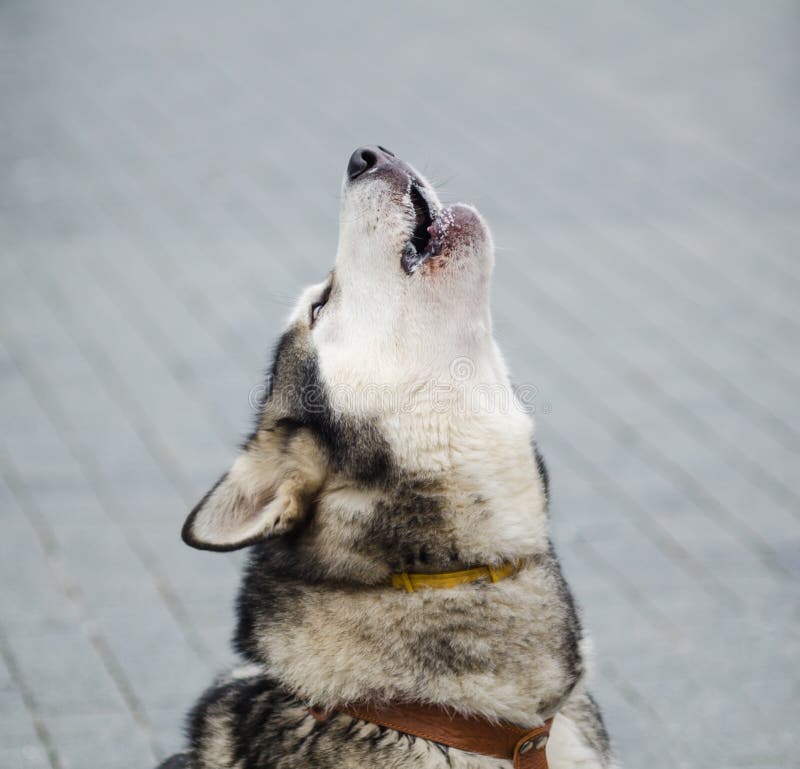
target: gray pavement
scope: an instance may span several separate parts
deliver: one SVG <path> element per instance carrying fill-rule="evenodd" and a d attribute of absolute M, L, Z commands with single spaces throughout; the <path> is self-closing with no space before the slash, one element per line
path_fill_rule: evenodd
<path fill-rule="evenodd" d="M 781 769 L 798 765 L 799 408 L 800 258 L 800 15 L 796 2 L 614 3 L 255 3 L 5 0 L 0 6 L 0 516 L 0 767 L 12 769 L 147 769 L 179 745 L 182 713 L 226 660 L 240 559 L 190 551 L 177 538 L 183 516 L 229 461 L 250 420 L 249 397 L 299 287 L 324 275 L 335 253 L 338 185 L 351 148 L 375 141 L 392 148 L 443 184 L 444 198 L 476 202 L 492 224 L 499 251 L 494 299 L 498 331 L 517 381 L 537 386 L 537 430 L 552 472 L 554 537 L 596 643 L 594 684 L 625 767 Z"/>

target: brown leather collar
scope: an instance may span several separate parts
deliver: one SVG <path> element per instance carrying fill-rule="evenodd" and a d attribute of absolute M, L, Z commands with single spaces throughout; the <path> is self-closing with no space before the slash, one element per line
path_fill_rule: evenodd
<path fill-rule="evenodd" d="M 399 704 L 395 705 L 369 705 L 347 706 L 327 711 L 311 708 L 309 712 L 319 721 L 329 720 L 337 712 L 464 751 L 505 759 L 513 760 L 515 769 L 547 769 L 546 746 L 553 718 L 539 726 L 528 729 L 501 722 L 497 723 L 481 717 L 455 714 L 439 706 L 420 704 Z"/>

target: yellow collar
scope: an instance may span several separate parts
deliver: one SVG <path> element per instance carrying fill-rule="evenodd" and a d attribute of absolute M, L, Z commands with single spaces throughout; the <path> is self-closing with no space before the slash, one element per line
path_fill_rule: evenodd
<path fill-rule="evenodd" d="M 488 579 L 495 583 L 514 575 L 528 563 L 528 559 L 520 559 L 513 562 L 508 562 L 496 567 L 486 565 L 464 570 L 441 573 L 409 573 L 405 572 L 393 574 L 391 578 L 393 587 L 411 592 L 421 588 L 449 589 L 463 584 L 470 583 L 483 579 Z"/>

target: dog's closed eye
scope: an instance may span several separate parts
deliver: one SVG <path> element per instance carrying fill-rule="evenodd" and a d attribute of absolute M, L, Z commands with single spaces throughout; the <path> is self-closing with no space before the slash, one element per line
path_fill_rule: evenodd
<path fill-rule="evenodd" d="M 326 287 L 318 301 L 312 304 L 310 310 L 310 327 L 313 327 L 324 307 L 327 303 L 331 293 L 332 287 L 332 283 L 329 283 Z"/>

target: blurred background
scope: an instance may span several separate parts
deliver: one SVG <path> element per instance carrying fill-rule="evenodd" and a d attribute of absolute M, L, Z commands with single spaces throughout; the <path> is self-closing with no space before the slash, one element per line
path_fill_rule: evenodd
<path fill-rule="evenodd" d="M 597 648 L 593 684 L 624 766 L 785 769 L 797 765 L 800 540 L 798 466 L 800 167 L 800 8 L 796 2 L 232 3 L 4 0 L 0 5 L 0 378 L 2 382 L 0 462 L 0 766 L 12 769 L 147 769 L 180 745 L 183 714 L 217 670 L 227 663 L 240 558 L 191 551 L 178 540 L 183 516 L 226 467 L 249 424 L 267 355 L 301 286 L 322 279 L 335 255 L 339 186 L 349 154 L 359 144 L 382 143 L 432 177 L 447 200 L 473 201 L 490 220 L 498 247 L 494 300 L 497 332 L 517 382 L 536 386 L 536 430 L 551 471 L 554 538 Z"/>

